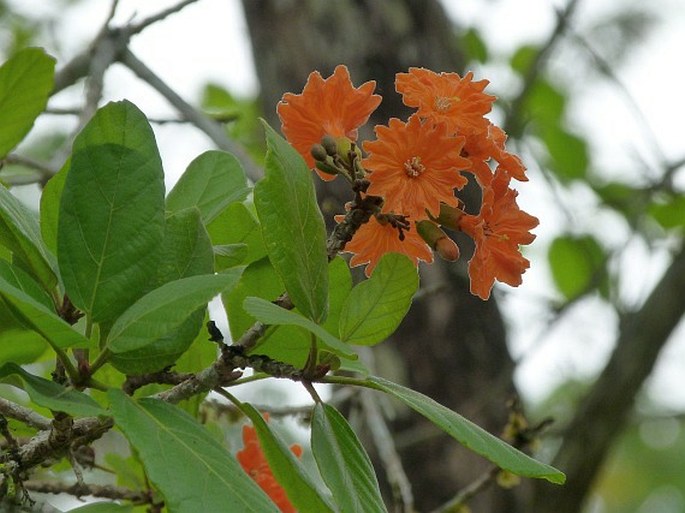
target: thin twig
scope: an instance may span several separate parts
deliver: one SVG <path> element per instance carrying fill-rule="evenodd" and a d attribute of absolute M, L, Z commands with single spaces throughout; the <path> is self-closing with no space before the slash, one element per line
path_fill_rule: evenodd
<path fill-rule="evenodd" d="M 128 30 L 131 35 L 137 34 L 143 31 L 144 29 L 153 24 L 163 20 L 169 16 L 178 12 L 187 6 L 198 1 L 196 0 L 185 0 L 169 8 L 147 18 L 136 24 L 131 24 Z"/>
<path fill-rule="evenodd" d="M 137 491 L 122 487 L 112 485 L 78 484 L 80 483 L 69 484 L 60 482 L 56 482 L 32 480 L 28 480 L 23 483 L 25 488 L 30 491 L 41 493 L 58 494 L 68 494 L 77 497 L 89 496 L 119 500 L 126 500 L 138 504 L 143 504 L 150 503 L 152 499 L 150 495 L 143 491 Z"/>
<path fill-rule="evenodd" d="M 51 420 L 30 409 L 0 397 L 0 414 L 1 414 L 19 421 L 31 427 L 41 430 L 48 430 L 51 426 Z"/>

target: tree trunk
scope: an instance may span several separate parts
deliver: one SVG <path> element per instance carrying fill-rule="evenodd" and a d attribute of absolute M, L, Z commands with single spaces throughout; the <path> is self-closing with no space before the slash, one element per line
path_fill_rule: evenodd
<path fill-rule="evenodd" d="M 454 28 L 437 1 L 397 0 L 378 2 L 373 0 L 319 1 L 245 0 L 243 4 L 251 37 L 265 114 L 272 126 L 279 126 L 274 107 L 285 91 L 300 92 L 309 73 L 315 69 L 327 77 L 338 63 L 347 64 L 356 85 L 368 80 L 376 80 L 383 101 L 372 122 L 385 124 L 390 117 L 406 117 L 407 112 L 394 88 L 395 74 L 414 65 L 438 71 L 461 71 L 463 62 Z M 495 300 L 484 302 L 469 293 L 465 262 L 471 254 L 462 248 L 462 263 L 446 265 L 438 262 L 422 270 L 422 286 L 430 292 L 415 302 L 409 314 L 390 342 L 383 345 L 376 358 L 380 365 L 385 361 L 400 362 L 404 369 L 379 370 L 388 377 L 390 371 L 405 376 L 405 384 L 430 396 L 495 433 L 500 433 L 507 419 L 506 401 L 514 392 L 512 380 L 513 364 L 506 347 L 505 329 Z M 417 510 L 428 511 L 440 505 L 488 469 L 486 462 L 463 448 L 418 416 L 407 412 L 392 425 L 405 469 L 412 484 Z M 470 503 L 473 512 L 521 512 L 521 490 L 511 492 L 492 487 Z M 342 211 L 342 202 L 349 200 L 333 188 L 318 181 L 328 198 L 321 201 L 326 215 Z M 399 351 L 399 357 L 387 357 L 388 350 Z"/>

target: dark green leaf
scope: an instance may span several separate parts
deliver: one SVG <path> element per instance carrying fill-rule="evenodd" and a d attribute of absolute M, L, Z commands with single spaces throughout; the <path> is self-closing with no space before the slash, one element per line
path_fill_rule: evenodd
<path fill-rule="evenodd" d="M 259 225 L 250 211 L 241 203 L 234 203 L 225 208 L 222 213 L 209 224 L 207 228 L 213 245 L 220 246 L 234 244 L 245 244 L 247 248 L 247 254 L 241 263 L 248 264 L 264 257 L 266 252 Z M 221 270 L 230 267 L 234 264 L 232 258 L 216 255 L 216 269 Z"/>
<path fill-rule="evenodd" d="M 294 311 L 287 310 L 261 298 L 255 297 L 247 297 L 243 304 L 244 309 L 258 320 L 266 324 L 273 325 L 289 325 L 301 327 L 314 334 L 331 351 L 342 356 L 355 359 L 356 355 L 349 346 L 332 335 L 321 326 L 315 323 L 309 319 Z"/>
<path fill-rule="evenodd" d="M 666 202 L 658 202 L 651 204 L 648 210 L 649 215 L 657 221 L 663 228 L 670 229 L 685 226 L 685 195 L 680 195 L 672 198 Z"/>
<path fill-rule="evenodd" d="M 326 235 L 323 218 L 317 204 L 310 170 L 300 155 L 280 136 L 271 128 L 265 124 L 268 151 L 266 156 L 265 177 L 256 184 L 254 194 L 255 205 L 262 228 L 262 234 L 270 260 L 281 278 L 295 306 L 307 317 L 318 323 L 323 322 L 327 314 L 328 282 Z"/>
<path fill-rule="evenodd" d="M 70 169 L 65 182 L 60 205 L 57 240 L 59 265 L 67 294 L 78 308 L 91 315 L 93 321 L 104 322 L 112 321 L 143 293 L 156 269 L 158 260 L 158 249 L 164 237 L 164 184 L 162 167 L 153 132 L 144 114 L 128 101 L 109 104 L 99 110 L 75 140 Z"/>
<path fill-rule="evenodd" d="M 80 417 L 105 415 L 106 411 L 94 400 L 85 394 L 76 390 L 66 388 L 58 383 L 30 374 L 14 363 L 7 363 L 0 368 L 0 379 L 8 380 L 8 377 L 13 376 L 9 380 L 15 385 L 25 390 L 33 401 L 37 404 L 55 411 L 61 411 L 71 415 Z"/>
<path fill-rule="evenodd" d="M 179 327 L 193 313 L 203 309 L 212 298 L 236 284 L 243 268 L 234 268 L 222 274 L 192 276 L 167 283 L 145 295 L 121 315 L 112 326 L 107 341 L 108 348 L 114 353 L 124 353 L 145 347 Z"/>
<path fill-rule="evenodd" d="M 550 158 L 549 165 L 552 171 L 554 171 L 561 180 L 568 181 L 575 179 L 583 179 L 586 175 L 589 161 L 589 157 L 587 144 L 584 139 L 557 126 L 553 125 L 545 125 L 540 130 L 540 137 L 545 144 Z"/>
<path fill-rule="evenodd" d="M 206 431 L 204 427 L 179 408 L 161 401 L 149 398 L 134 401 L 118 390 L 111 389 L 109 393 L 113 414 L 117 425 L 140 455 L 150 480 L 163 495 L 169 511 L 179 513 L 215 512 L 226 511 L 229 506 L 231 512 L 278 513 L 278 509 L 236 462 L 233 456 Z"/>
<path fill-rule="evenodd" d="M 4 279 L 9 284 L 24 292 L 33 299 L 48 309 L 54 309 L 54 305 L 50 297 L 40 285 L 34 281 L 32 277 L 21 269 L 4 260 L 0 260 L 0 278 Z M 0 326 L 0 331 L 2 330 L 2 326 Z"/>
<path fill-rule="evenodd" d="M 40 230 L 45 244 L 53 253 L 57 253 L 57 236 L 59 212 L 61 196 L 69 169 L 70 163 L 69 159 L 59 172 L 49 179 L 45 186 L 41 195 L 40 206 Z"/>
<path fill-rule="evenodd" d="M 337 506 L 344 512 L 356 513 L 387 512 L 382 498 L 375 472 L 369 457 L 354 432 L 345 419 L 334 407 L 319 403 L 315 407 L 312 423 L 311 446 L 318 468 L 326 484 L 332 492 Z"/>
<path fill-rule="evenodd" d="M 339 326 L 340 338 L 347 343 L 363 345 L 374 345 L 384 340 L 396 330 L 410 306 L 412 298 L 418 287 L 419 281 L 417 269 L 408 257 L 395 253 L 390 253 L 383 256 L 371 277 L 355 286 L 347 298 L 341 312 Z"/>
<path fill-rule="evenodd" d="M 35 119 L 45 108 L 49 94 L 53 88 L 53 83 L 55 59 L 47 55 L 41 48 L 27 48 L 18 52 L 0 67 L 0 119 L 2 119 L 2 130 L 0 130 L 0 158 L 2 158 L 20 142 L 32 127 Z"/>
<path fill-rule="evenodd" d="M 220 214 L 230 203 L 243 201 L 249 192 L 245 174 L 239 161 L 232 155 L 222 151 L 212 150 L 204 153 L 191 162 L 186 170 L 167 197 L 167 209 L 173 212 L 186 208 L 195 207 L 199 209 L 204 223 L 208 224 Z"/>
<path fill-rule="evenodd" d="M 13 315 L 26 327 L 31 329 L 38 333 L 46 339 L 50 345 L 59 348 L 77 347 L 84 348 L 91 345 L 88 339 L 74 329 L 51 310 L 21 290 L 13 286 L 0 276 L 0 293 L 6 304 L 12 311 Z"/>
<path fill-rule="evenodd" d="M 13 258 L 18 262 L 40 282 L 47 291 L 52 290 L 57 283 L 55 258 L 47 249 L 42 240 L 37 216 L 9 192 L 4 186 L 0 185 L 0 245 L 3 245 L 13 253 Z"/>
<path fill-rule="evenodd" d="M 455 412 L 443 406 L 432 399 L 420 393 L 378 377 L 372 377 L 365 381 L 372 387 L 385 392 L 398 399 L 425 417 L 469 449 L 484 457 L 501 468 L 520 476 L 545 479 L 556 484 L 563 484 L 566 476 L 558 470 L 546 464 L 539 462 L 516 449 Z"/>
<path fill-rule="evenodd" d="M 553 279 L 560 292 L 569 300 L 573 299 L 580 295 L 590 292 L 599 288 L 603 295 L 608 296 L 607 256 L 605 251 L 596 239 L 589 235 L 577 236 L 565 235 L 556 238 L 549 247 L 548 256 Z"/>
<path fill-rule="evenodd" d="M 277 481 L 283 486 L 290 501 L 300 513 L 322 513 L 334 511 L 327 498 L 319 492 L 316 486 L 286 444 L 271 430 L 262 416 L 255 408 L 248 404 L 243 404 L 242 409 L 252 422 L 258 436 L 261 448 Z"/>

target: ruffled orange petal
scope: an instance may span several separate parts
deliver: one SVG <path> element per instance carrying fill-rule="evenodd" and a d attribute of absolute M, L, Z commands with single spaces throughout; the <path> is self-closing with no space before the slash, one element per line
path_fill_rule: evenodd
<path fill-rule="evenodd" d="M 482 186 L 488 185 L 492 181 L 493 173 L 487 163 L 491 158 L 498 162 L 497 170 L 519 181 L 529 180 L 525 174 L 526 169 L 521 160 L 517 155 L 506 151 L 505 146 L 507 135 L 503 130 L 494 124 L 490 124 L 485 132 L 467 136 L 464 146 L 464 155 L 472 162 L 473 166 L 470 170 Z"/>
<path fill-rule="evenodd" d="M 487 80 L 473 81 L 473 73 L 469 72 L 462 78 L 456 73 L 438 73 L 422 68 L 411 67 L 408 73 L 397 73 L 395 83 L 397 92 L 402 94 L 404 105 L 418 109 L 417 113 L 421 118 L 428 119 L 435 123 L 444 123 L 450 132 L 462 135 L 469 135 L 483 132 L 487 129 L 489 121 L 483 117 L 491 110 L 496 97 L 482 92 L 489 83 Z"/>
<path fill-rule="evenodd" d="M 236 457 L 242 468 L 258 485 L 271 499 L 283 513 L 298 513 L 290 502 L 283 487 L 276 481 L 260 446 L 256 431 L 253 427 L 245 425 L 242 430 L 242 435 L 244 448 L 236 453 Z M 302 449 L 299 445 L 293 444 L 290 449 L 298 458 L 301 457 Z M 268 421 L 268 415 L 264 416 Z"/>
<path fill-rule="evenodd" d="M 508 187 L 510 178 L 506 173 L 496 172 L 490 185 L 484 187 L 481 211 L 477 216 L 463 215 L 459 221 L 460 228 L 474 239 L 476 247 L 473 257 L 469 262 L 469 272 L 472 293 L 484 299 L 488 298 L 495 280 L 514 286 L 520 285 L 522 280 L 521 276 L 531 263 L 520 254 L 520 245 L 530 244 L 536 237 L 529 232 L 540 223 L 537 218 L 521 210 L 516 202 L 517 192 Z"/>
<path fill-rule="evenodd" d="M 374 216 L 370 221 L 361 226 L 352 239 L 345 247 L 344 252 L 355 253 L 350 262 L 351 267 L 368 264 L 365 270 L 366 277 L 370 276 L 381 257 L 387 253 L 394 252 L 406 255 L 418 266 L 419 260 L 429 263 L 433 261 L 432 251 L 414 228 L 404 233 L 404 240 L 400 240 L 398 230 L 388 224 L 383 225 L 378 222 Z"/>
<path fill-rule="evenodd" d="M 368 194 L 385 197 L 384 212 L 402 213 L 415 222 L 427 218 L 426 209 L 437 217 L 440 207 L 440 201 L 452 206 L 458 205 L 453 190 L 462 188 L 468 180 L 459 172 L 470 167 L 470 161 L 460 156 L 465 138 L 449 136 L 444 125 L 435 126 L 424 123 L 416 116 L 412 116 L 407 123 L 394 118 L 390 120 L 388 127 L 378 125 L 375 129 L 377 140 L 364 143 L 364 149 L 371 155 L 363 161 L 364 168 L 370 172 Z"/>
<path fill-rule="evenodd" d="M 309 166 L 315 169 L 315 164 L 310 152 L 312 145 L 320 143 L 325 134 L 335 138 L 344 137 L 356 141 L 358 128 L 366 123 L 370 115 L 380 104 L 381 96 L 373 94 L 376 85 L 375 81 L 369 81 L 356 88 L 352 84 L 347 66 L 338 65 L 332 75 L 324 80 L 319 72 L 311 73 L 301 94 L 285 93 L 277 106 L 277 111 L 282 123 L 282 132 L 291 145 L 301 154 Z M 327 181 L 332 180 L 335 176 L 316 171 L 321 178 Z"/>

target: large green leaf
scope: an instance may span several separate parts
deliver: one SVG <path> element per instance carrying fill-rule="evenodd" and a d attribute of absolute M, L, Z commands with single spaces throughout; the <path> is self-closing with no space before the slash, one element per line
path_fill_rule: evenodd
<path fill-rule="evenodd" d="M 80 309 L 88 313 L 96 323 L 112 321 L 143 293 L 156 268 L 158 257 L 158 248 L 164 237 L 164 186 L 162 166 L 152 130 L 143 113 L 130 102 L 124 101 L 109 104 L 100 109 L 75 140 L 70 169 L 65 182 L 60 205 L 57 242 L 59 265 L 66 291 L 73 303 Z"/>
<path fill-rule="evenodd" d="M 35 331 L 45 338 L 50 345 L 61 349 L 71 347 L 83 348 L 91 346 L 90 341 L 59 317 L 50 309 L 23 291 L 14 286 L 0 276 L 0 297 L 4 300 L 7 307 L 11 309 L 14 317 L 18 319 L 22 325 Z"/>
<path fill-rule="evenodd" d="M 266 156 L 265 177 L 255 185 L 254 199 L 268 255 L 274 267 L 279 274 L 295 306 L 307 317 L 318 323 L 323 322 L 327 313 L 327 296 L 328 284 L 326 234 L 323 218 L 317 204 L 310 170 L 300 155 L 280 136 L 271 128 L 265 124 L 268 151 Z"/>
<path fill-rule="evenodd" d="M 266 254 L 266 250 L 263 241 L 260 227 L 253 215 L 243 203 L 232 203 L 219 214 L 207 227 L 213 246 L 223 246 L 235 244 L 245 244 L 247 248 L 247 253 L 242 259 L 241 263 L 246 264 L 262 259 Z M 234 265 L 233 258 L 216 254 L 216 269 L 219 271 Z"/>
<path fill-rule="evenodd" d="M 269 325 L 284 325 L 297 326 L 303 328 L 312 333 L 330 350 L 335 353 L 345 357 L 354 359 L 357 357 L 355 352 L 346 344 L 331 334 L 324 328 L 297 312 L 284 309 L 270 302 L 258 297 L 247 297 L 243 304 L 244 309 L 258 320 Z"/>
<path fill-rule="evenodd" d="M 47 346 L 44 338 L 40 335 L 32 330 L 24 329 L 13 317 L 7 322 L 4 318 L 0 317 L 0 322 L 3 322 L 3 328 L 0 332 L 0 365 L 10 361 L 19 364 L 25 364 L 32 363 L 38 359 L 46 350 Z M 0 297 L 0 310 L 5 308 L 4 300 Z"/>
<path fill-rule="evenodd" d="M 20 268 L 4 260 L 0 260 L 0 278 L 4 279 L 9 284 L 25 293 L 37 302 L 49 309 L 53 309 L 54 305 L 50 297 L 46 292 L 39 284 L 35 282 L 31 276 Z M 0 325 L 0 331 L 4 328 Z"/>
<path fill-rule="evenodd" d="M 406 256 L 395 253 L 390 253 L 383 256 L 370 278 L 356 285 L 345 301 L 340 316 L 339 327 L 340 339 L 351 344 L 372 345 L 381 342 L 394 332 L 408 311 L 412 298 L 418 287 L 419 280 L 416 268 Z"/>
<path fill-rule="evenodd" d="M 37 216 L 9 192 L 4 186 L 0 185 L 0 245 L 3 245 L 13 253 L 13 260 L 19 263 L 39 281 L 48 292 L 53 289 L 57 283 L 55 258 L 47 249 L 42 240 Z"/>
<path fill-rule="evenodd" d="M 170 513 L 223 512 L 278 513 L 278 509 L 238 464 L 232 455 L 199 423 L 179 408 L 161 401 L 149 398 L 134 401 L 118 390 L 112 389 L 109 393 L 113 414 L 117 425 L 138 453 L 145 467 L 150 480 L 162 494 Z"/>
<path fill-rule="evenodd" d="M 93 399 L 87 395 L 76 390 L 66 388 L 58 383 L 30 374 L 14 363 L 7 363 L 0 368 L 0 378 L 26 391 L 32 401 L 39 405 L 55 411 L 61 411 L 74 416 L 90 416 L 105 415 L 106 411 Z"/>
<path fill-rule="evenodd" d="M 609 283 L 606 265 L 608 257 L 600 244 L 593 236 L 587 235 L 578 236 L 570 235 L 563 235 L 555 238 L 548 250 L 548 256 L 552 276 L 557 287 L 566 299 L 570 300 L 594 290 L 599 290 L 602 295 L 606 297 L 609 293 Z"/>
<path fill-rule="evenodd" d="M 546 123 L 538 128 L 539 136 L 545 144 L 550 157 L 549 162 L 550 169 L 563 181 L 570 181 L 576 179 L 581 179 L 586 176 L 589 163 L 589 153 L 587 142 L 582 138 L 557 125 Z"/>
<path fill-rule="evenodd" d="M 229 204 L 244 200 L 249 192 L 246 176 L 239 161 L 232 155 L 223 151 L 211 150 L 202 154 L 193 160 L 167 197 L 167 209 L 173 212 L 190 207 L 197 207 L 201 213 L 203 222 L 207 224 L 217 217 Z"/>
<path fill-rule="evenodd" d="M 204 308 L 212 298 L 236 284 L 243 268 L 234 268 L 222 274 L 192 276 L 167 283 L 145 295 L 120 316 L 110 330 L 107 342 L 108 349 L 114 353 L 123 353 L 143 348 L 176 329 L 193 313 Z"/>
<path fill-rule="evenodd" d="M 40 228 L 42 236 L 46 246 L 55 254 L 57 250 L 57 239 L 58 221 L 61 196 L 69 169 L 70 163 L 69 159 L 63 166 L 61 170 L 49 179 L 43 189 L 40 201 Z"/>
<path fill-rule="evenodd" d="M 285 490 L 289 500 L 300 513 L 323 513 L 335 511 L 327 499 L 317 488 L 300 463 L 280 437 L 270 429 L 260 412 L 246 402 L 241 409 L 251 420 L 258 436 L 260 445 L 275 478 Z"/>
<path fill-rule="evenodd" d="M 432 399 L 416 391 L 378 377 L 370 377 L 365 382 L 368 386 L 387 393 L 398 399 L 425 417 L 458 441 L 467 448 L 484 457 L 501 468 L 517 475 L 533 478 L 542 478 L 556 484 L 563 484 L 566 476 L 560 471 L 548 465 L 535 460 L 506 443 L 455 412 L 443 406 Z"/>
<path fill-rule="evenodd" d="M 349 513 L 387 512 L 382 498 L 375 472 L 370 459 L 356 435 L 343 416 L 334 407 L 319 403 L 315 407 L 312 422 L 311 444 L 313 453 L 320 472 L 341 511 Z"/>
<path fill-rule="evenodd" d="M 47 55 L 41 48 L 27 48 L 18 52 L 0 67 L 0 118 L 2 122 L 2 130 L 0 130 L 0 158 L 4 158 L 24 137 L 30 130 L 36 118 L 44 109 L 53 86 L 55 59 Z"/>

